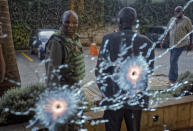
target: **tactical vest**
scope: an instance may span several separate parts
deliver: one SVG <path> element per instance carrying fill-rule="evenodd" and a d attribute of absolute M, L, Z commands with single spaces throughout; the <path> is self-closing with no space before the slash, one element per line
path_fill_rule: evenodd
<path fill-rule="evenodd" d="M 62 83 L 67 84 L 67 83 L 71 85 L 83 79 L 85 75 L 85 69 L 84 56 L 82 46 L 79 39 L 72 40 L 71 38 L 64 38 L 59 35 L 61 34 L 54 34 L 55 39 L 61 44 L 62 50 L 62 61 L 61 65 L 67 65 L 67 67 L 64 67 L 60 69 L 61 80 L 59 81 Z M 64 55 L 68 54 L 67 55 L 67 56 Z"/>

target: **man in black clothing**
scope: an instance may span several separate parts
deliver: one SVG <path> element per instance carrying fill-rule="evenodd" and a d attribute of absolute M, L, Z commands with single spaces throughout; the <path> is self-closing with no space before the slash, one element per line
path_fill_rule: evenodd
<path fill-rule="evenodd" d="M 104 125 L 107 131 L 120 131 L 121 124 L 124 117 L 127 127 L 127 131 L 139 131 L 140 129 L 141 109 L 148 106 L 148 96 L 144 95 L 143 91 L 147 88 L 147 74 L 146 79 L 143 84 L 145 85 L 144 90 L 136 90 L 136 96 L 140 94 L 142 97 L 136 100 L 140 102 L 136 105 L 132 105 L 128 104 L 128 100 L 130 100 L 130 97 L 127 98 L 118 102 L 116 100 L 122 95 L 127 97 L 127 90 L 123 90 L 118 83 L 122 83 L 123 82 L 116 81 L 113 76 L 117 71 L 119 67 L 122 68 L 122 64 L 121 62 L 129 59 L 133 60 L 138 59 L 138 56 L 142 56 L 147 64 L 149 69 L 148 75 L 152 70 L 154 65 L 153 58 L 154 60 L 154 51 L 152 47 L 152 42 L 145 36 L 136 33 L 136 32 L 132 31 L 132 27 L 135 23 L 137 15 L 135 9 L 128 7 L 121 9 L 118 15 L 119 31 L 108 34 L 104 36 L 97 63 L 95 74 L 97 78 L 97 84 L 103 95 L 103 99 L 100 103 L 100 105 L 106 105 L 107 109 L 104 113 L 104 118 L 110 121 Z M 120 107 L 117 106 L 118 109 L 114 108 L 111 108 L 113 104 L 117 104 L 118 103 L 120 104 Z M 144 69 L 142 65 L 142 70 Z M 117 77 L 122 77 L 118 75 Z M 138 84 L 136 84 L 137 89 Z M 135 98 L 133 102 L 135 103 Z M 123 103 L 122 106 L 120 103 Z"/>

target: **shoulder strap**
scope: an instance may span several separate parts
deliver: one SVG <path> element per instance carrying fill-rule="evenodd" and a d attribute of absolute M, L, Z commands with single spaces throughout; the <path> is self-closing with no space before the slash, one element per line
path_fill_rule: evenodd
<path fill-rule="evenodd" d="M 54 38 L 56 35 L 57 34 L 53 34 L 49 39 L 45 45 L 45 53 L 48 51 L 46 50 L 48 46 L 50 40 Z"/>
<path fill-rule="evenodd" d="M 66 40 L 59 35 L 56 35 L 56 37 L 57 37 L 62 49 L 62 64 L 64 64 L 65 60 L 65 55 L 66 57 L 65 51 L 66 51 L 68 50 L 65 50 L 64 42 L 65 44 L 66 42 Z M 66 52 L 66 53 L 67 53 L 68 52 Z"/>
<path fill-rule="evenodd" d="M 45 48 L 45 53 L 46 51 L 46 49 L 48 45 L 49 41 L 49 40 L 54 39 L 60 43 L 62 50 L 62 64 L 64 64 L 65 58 L 65 48 L 64 50 L 65 46 L 64 48 L 64 43 L 67 41 L 61 37 L 57 34 L 53 34 L 48 41 Z"/>
<path fill-rule="evenodd" d="M 63 43 L 61 41 L 60 44 L 62 48 L 62 64 L 64 64 L 64 59 L 65 61 L 64 56 L 65 58 L 65 52 L 64 48 L 65 48 Z"/>

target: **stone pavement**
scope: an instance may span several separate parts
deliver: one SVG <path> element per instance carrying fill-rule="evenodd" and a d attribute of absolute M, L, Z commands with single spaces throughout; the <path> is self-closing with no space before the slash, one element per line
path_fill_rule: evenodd
<path fill-rule="evenodd" d="M 29 54 L 31 53 L 25 53 L 28 55 L 35 61 L 31 62 L 24 58 L 21 54 L 17 53 L 17 61 L 23 87 L 25 87 L 27 85 L 38 82 L 44 82 L 45 70 L 45 68 L 44 64 L 40 64 L 41 62 L 36 56 L 32 55 Z M 169 65 L 170 65 L 169 61 L 169 57 L 170 53 L 167 53 L 166 55 L 160 58 L 155 61 L 155 66 L 154 79 L 158 79 L 160 80 L 155 83 L 161 85 L 167 82 L 167 77 L 169 69 Z M 96 65 L 97 57 L 91 56 L 89 54 L 89 50 L 88 48 L 83 52 L 85 53 L 86 73 L 87 74 L 85 78 L 86 81 L 91 81 L 91 80 L 95 81 L 94 69 Z M 179 60 L 179 73 L 182 73 L 186 71 L 189 71 L 193 72 L 193 55 L 188 56 L 187 57 L 186 52 L 183 52 Z M 164 52 L 166 50 L 164 49 L 156 49 L 155 54 L 157 56 L 158 56 Z M 155 85 L 154 83 L 151 84 Z"/>
<path fill-rule="evenodd" d="M 187 56 L 186 51 L 183 51 L 183 52 L 179 59 L 179 73 L 182 73 L 188 71 L 193 72 L 193 55 L 191 55 Z M 155 61 L 155 67 L 161 66 L 161 67 L 155 70 L 155 74 L 163 74 L 168 75 L 170 63 L 169 60 L 170 62 L 169 58 L 170 60 L 170 52 L 167 53 L 167 54 L 160 58 Z M 155 54 L 157 56 L 158 56 L 162 54 L 167 50 L 164 49 L 156 49 Z M 191 52 L 192 54 L 193 52 L 193 51 Z"/>

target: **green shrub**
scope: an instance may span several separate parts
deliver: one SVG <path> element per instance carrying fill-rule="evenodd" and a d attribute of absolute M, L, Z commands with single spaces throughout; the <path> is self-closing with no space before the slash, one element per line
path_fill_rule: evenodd
<path fill-rule="evenodd" d="M 142 18 L 141 17 L 140 22 L 139 30 L 141 34 L 145 34 L 145 33 L 150 26 L 152 26 L 152 25 L 149 19 L 147 18 Z"/>
<path fill-rule="evenodd" d="M 7 93 L 3 95 L 0 99 L 0 125 L 18 123 L 23 122 L 29 120 L 33 115 L 34 114 L 30 114 L 26 116 L 17 116 L 9 112 L 6 112 L 2 111 L 6 108 L 7 108 L 12 111 L 19 112 L 23 112 L 27 111 L 30 107 L 34 107 L 36 100 L 36 99 L 44 90 L 45 89 L 44 85 L 39 83 L 40 84 L 31 85 L 27 87 L 23 88 L 14 88 L 7 91 Z"/>
<path fill-rule="evenodd" d="M 151 98 L 151 99 L 162 98 L 166 98 L 177 97 L 181 96 L 192 95 L 193 91 L 193 73 L 192 73 L 188 71 L 187 72 L 180 74 L 178 78 L 178 83 L 181 85 L 179 86 L 174 90 L 166 91 L 168 90 L 160 91 L 158 92 L 155 98 Z"/>
<path fill-rule="evenodd" d="M 192 95 L 193 91 L 193 84 L 192 86 L 193 82 L 193 73 L 192 73 L 188 71 L 184 73 L 181 73 L 178 78 L 178 82 L 179 86 L 174 90 L 168 92 L 164 92 L 166 93 L 164 94 L 173 95 L 173 97 L 177 97 L 181 96 Z"/>
<path fill-rule="evenodd" d="M 21 24 L 13 24 L 12 27 L 13 39 L 14 45 L 16 49 L 28 49 L 29 38 L 30 34 L 30 29 L 28 29 L 25 25 Z"/>
<path fill-rule="evenodd" d="M 41 93 L 46 89 L 44 85 L 45 84 L 38 83 L 37 84 L 31 85 L 27 86 L 29 87 L 21 88 L 13 88 L 7 91 L 0 99 L 0 126 L 10 124 L 14 124 L 19 123 L 26 122 L 32 118 L 34 114 L 34 112 L 29 113 L 29 114 L 24 116 L 20 115 L 16 115 L 10 112 L 10 111 L 19 112 L 25 112 L 34 107 L 36 102 L 38 99 Z M 93 107 L 93 103 L 88 101 L 88 108 L 89 108 Z M 9 111 L 5 112 L 5 109 L 9 109 Z M 89 109 L 87 109 L 83 112 L 89 111 Z"/>
<path fill-rule="evenodd" d="M 180 86 L 180 93 L 176 95 L 179 95 L 183 93 L 185 94 L 183 95 L 191 95 L 193 92 L 193 73 L 192 73 L 188 71 L 187 72 L 180 74 L 179 79 L 178 77 L 178 82 L 183 84 Z"/>

